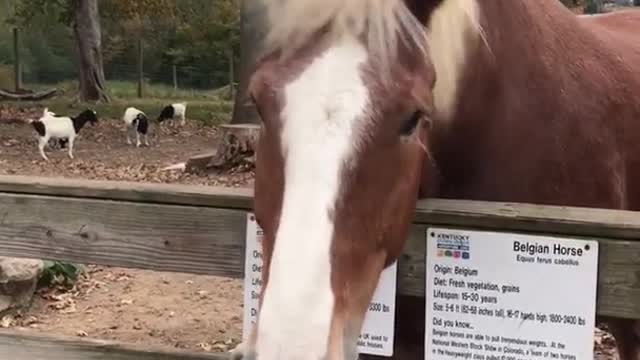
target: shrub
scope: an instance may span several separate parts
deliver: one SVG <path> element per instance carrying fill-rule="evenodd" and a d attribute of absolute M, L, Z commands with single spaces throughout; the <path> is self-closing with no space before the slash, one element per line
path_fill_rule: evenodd
<path fill-rule="evenodd" d="M 601 0 L 587 0 L 586 4 L 584 8 L 584 13 L 587 14 L 594 14 L 601 13 L 603 8 L 603 5 Z"/>
<path fill-rule="evenodd" d="M 82 271 L 81 267 L 75 264 L 56 261 L 48 261 L 44 261 L 44 268 L 38 282 L 38 288 L 47 287 L 51 287 L 57 285 L 68 287 L 72 287 L 77 280 L 79 275 Z"/>

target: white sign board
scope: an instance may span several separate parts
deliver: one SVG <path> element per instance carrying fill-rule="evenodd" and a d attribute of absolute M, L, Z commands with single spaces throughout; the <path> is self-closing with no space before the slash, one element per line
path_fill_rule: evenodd
<path fill-rule="evenodd" d="M 393 356 L 395 312 L 397 262 L 383 271 L 377 288 L 375 292 L 364 321 L 363 326 L 358 342 L 358 351 L 363 354 L 383 356 Z M 262 248 L 261 244 L 263 232 L 257 223 L 253 214 L 247 213 L 247 227 L 245 265 L 244 298 L 243 341 L 247 341 L 251 328 L 256 321 L 259 307 L 259 297 L 261 285 L 262 257 Z"/>
<path fill-rule="evenodd" d="M 578 360 L 593 359 L 593 345 L 596 299 L 598 243 L 593 241 L 504 233 L 428 228 L 427 233 L 425 358 L 432 360 L 466 359 L 503 360 L 531 360 L 554 359 Z"/>
<path fill-rule="evenodd" d="M 393 352 L 395 325 L 395 308 L 397 269 L 397 261 L 382 272 L 367 313 L 365 317 L 362 330 L 358 340 L 358 351 L 362 354 L 367 354 L 381 356 L 392 356 Z"/>

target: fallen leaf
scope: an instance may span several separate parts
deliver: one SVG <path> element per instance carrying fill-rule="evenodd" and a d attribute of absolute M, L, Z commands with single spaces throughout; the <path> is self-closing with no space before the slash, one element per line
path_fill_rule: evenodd
<path fill-rule="evenodd" d="M 7 315 L 0 319 L 0 327 L 4 328 L 8 328 L 11 327 L 14 321 L 14 320 L 13 316 L 9 315 Z"/>
<path fill-rule="evenodd" d="M 227 344 L 218 342 L 219 343 L 214 344 L 213 347 L 214 350 L 222 352 L 226 351 L 230 348 L 229 347 Z"/>
<path fill-rule="evenodd" d="M 30 316 L 26 318 L 23 323 L 25 325 L 32 325 L 37 323 L 40 321 L 34 316 Z"/>

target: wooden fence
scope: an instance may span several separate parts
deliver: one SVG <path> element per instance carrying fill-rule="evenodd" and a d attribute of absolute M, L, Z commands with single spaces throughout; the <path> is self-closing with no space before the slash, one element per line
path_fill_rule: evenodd
<path fill-rule="evenodd" d="M 244 243 L 246 228 L 246 212 L 251 210 L 251 192 L 247 190 L 209 187 L 43 178 L 15 176 L 0 176 L 0 255 L 7 256 L 50 259 L 82 263 L 242 278 L 244 269 Z M 399 264 L 398 289 L 400 293 L 424 296 L 425 258 L 425 232 L 428 225 L 542 234 L 548 234 L 595 239 L 600 242 L 597 312 L 601 315 L 640 318 L 640 241 L 640 213 L 593 209 L 434 199 L 418 203 L 407 245 Z M 88 359 L 227 359 L 226 355 L 174 353 L 105 342 L 30 336 L 0 331 L 0 354 L 11 354 L 12 360 L 57 359 L 73 360 Z"/>

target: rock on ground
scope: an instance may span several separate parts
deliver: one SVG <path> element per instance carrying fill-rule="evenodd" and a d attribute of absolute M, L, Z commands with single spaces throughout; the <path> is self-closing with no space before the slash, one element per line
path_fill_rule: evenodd
<path fill-rule="evenodd" d="M 29 308 L 35 292 L 39 276 L 44 268 L 44 263 L 40 260 L 0 257 L 0 317 L 9 313 L 25 310 Z"/>

